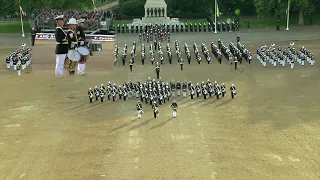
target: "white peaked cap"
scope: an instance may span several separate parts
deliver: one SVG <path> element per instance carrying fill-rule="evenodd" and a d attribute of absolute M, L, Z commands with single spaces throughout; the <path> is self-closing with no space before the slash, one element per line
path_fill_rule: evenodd
<path fill-rule="evenodd" d="M 70 18 L 67 24 L 71 25 L 75 25 L 78 24 L 76 19 L 75 18 L 71 18 L 71 20 Z"/>
<path fill-rule="evenodd" d="M 55 20 L 64 19 L 64 15 L 59 15 L 55 17 Z"/>
<path fill-rule="evenodd" d="M 85 19 L 80 19 L 76 21 L 79 23 L 84 23 L 85 21 Z"/>

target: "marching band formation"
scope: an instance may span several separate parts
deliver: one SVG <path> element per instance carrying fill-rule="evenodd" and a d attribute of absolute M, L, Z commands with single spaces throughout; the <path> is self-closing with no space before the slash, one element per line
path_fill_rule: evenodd
<path fill-rule="evenodd" d="M 70 19 L 67 24 L 68 24 L 70 28 L 66 33 L 62 28 L 64 25 L 64 16 L 60 15 L 55 18 L 57 22 L 57 26 L 55 32 L 55 36 L 57 44 L 55 54 L 56 52 L 56 61 L 55 76 L 64 75 L 64 69 L 67 70 L 69 75 L 74 75 L 77 67 L 78 74 L 83 75 L 85 72 L 85 67 L 88 56 L 92 54 L 88 47 L 88 42 L 86 41 L 85 34 L 83 30 L 84 23 L 84 19 L 77 20 L 73 18 Z"/>
<path fill-rule="evenodd" d="M 240 38 L 238 35 L 237 40 L 239 40 L 236 45 L 230 42 L 229 47 L 225 46 L 221 40 L 218 41 L 218 45 L 215 45 L 212 41 L 211 46 L 211 51 L 213 55 L 219 62 L 221 65 L 223 56 L 229 61 L 229 64 L 235 64 L 235 69 L 237 69 L 237 64 L 239 60 L 241 65 L 243 57 L 250 65 L 252 58 L 251 54 L 245 46 L 240 43 Z M 154 42 L 149 44 L 149 52 L 151 64 L 164 64 L 165 62 L 164 54 L 161 42 L 156 40 Z M 201 44 L 199 49 L 197 44 L 195 42 L 192 46 L 195 61 L 200 65 L 202 61 L 202 57 L 205 57 L 206 63 L 211 64 L 212 62 L 211 54 L 210 52 L 204 43 Z M 137 45 L 135 41 L 134 41 L 131 48 L 129 60 L 130 70 L 131 71 L 137 55 Z M 181 53 L 179 42 L 176 39 L 175 44 L 175 52 L 177 60 L 180 65 L 180 69 L 183 70 L 184 62 Z M 192 57 L 188 44 L 184 42 L 184 53 L 186 57 L 189 65 L 190 63 L 191 65 Z M 123 48 L 121 57 L 122 65 L 125 65 L 127 60 L 128 54 L 128 46 L 126 43 Z M 173 53 L 172 52 L 170 43 L 166 43 L 166 52 L 168 59 L 169 64 L 172 64 Z M 141 45 L 141 60 L 143 66 L 146 58 L 146 46 L 143 42 Z M 115 45 L 114 54 L 114 65 L 116 66 L 118 61 L 119 53 L 119 49 L 118 45 Z M 157 52 L 157 56 L 155 55 Z"/>
<path fill-rule="evenodd" d="M 303 46 L 298 50 L 294 47 L 294 43 L 292 41 L 288 47 L 288 48 L 281 47 L 275 48 L 275 44 L 272 44 L 267 50 L 267 45 L 265 45 L 261 47 L 257 50 L 257 59 L 263 66 L 267 66 L 267 62 L 269 61 L 269 63 L 273 65 L 272 66 L 276 67 L 278 63 L 284 67 L 287 64 L 289 64 L 291 69 L 295 68 L 294 67 L 295 62 L 297 62 L 303 66 L 305 65 L 305 62 L 307 62 L 312 66 L 313 66 L 315 62 L 315 58 L 314 53 L 313 53 L 308 50 Z"/>
<path fill-rule="evenodd" d="M 117 32 L 118 33 L 123 33 L 121 34 L 128 33 L 135 34 L 146 32 L 149 30 L 156 28 L 168 33 L 171 32 L 171 33 L 196 32 L 214 32 L 216 27 L 217 32 L 226 32 L 239 31 L 240 27 L 240 26 L 239 22 L 217 22 L 217 28 L 214 22 L 209 22 L 207 23 L 191 23 L 169 24 L 156 24 L 134 25 L 132 24 L 131 26 L 122 24 L 121 28 L 119 23 L 116 28 L 115 26 L 114 28 Z"/>
<path fill-rule="evenodd" d="M 6 57 L 6 59 L 7 69 L 10 70 L 12 66 L 14 70 L 17 71 L 19 76 L 21 76 L 21 70 L 24 70 L 28 68 L 31 63 L 31 48 L 26 46 L 26 44 L 22 44 L 22 46 L 16 50 Z"/>
<path fill-rule="evenodd" d="M 135 83 L 131 81 L 122 83 L 124 85 L 118 85 L 115 83 L 108 82 L 106 88 L 102 83 L 99 88 L 97 85 L 93 88 L 95 89 L 89 88 L 88 92 L 89 102 L 99 101 L 104 102 L 105 99 L 116 101 L 122 99 L 125 101 L 129 99 L 135 98 L 139 98 L 140 100 L 137 105 L 138 117 L 140 119 L 143 112 L 141 102 L 152 105 L 152 108 L 156 118 L 159 113 L 158 106 L 169 102 L 172 97 L 181 96 L 185 98 L 189 96 L 191 99 L 203 97 L 205 99 L 216 96 L 216 100 L 226 96 L 227 92 L 227 87 L 223 82 L 220 86 L 216 81 L 212 84 L 209 79 L 200 83 L 193 84 L 191 81 L 187 82 L 186 80 L 182 82 L 178 81 L 165 82 L 160 78 L 156 80 L 149 77 L 147 81 L 143 83 L 138 81 Z M 230 90 L 231 98 L 234 99 L 237 94 L 236 86 L 232 84 L 229 89 Z M 176 112 L 178 107 L 177 103 L 173 100 L 172 106 L 173 110 Z M 174 112 L 173 117 L 176 117 L 176 113 Z"/>

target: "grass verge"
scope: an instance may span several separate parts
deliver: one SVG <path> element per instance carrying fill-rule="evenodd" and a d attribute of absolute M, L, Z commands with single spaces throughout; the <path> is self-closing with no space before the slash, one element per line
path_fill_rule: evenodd
<path fill-rule="evenodd" d="M 8 22 L 0 22 L 0 33 L 22 33 L 21 25 L 20 21 L 12 21 Z M 24 28 L 25 33 L 30 33 L 30 23 L 27 21 L 25 21 L 23 22 Z"/>

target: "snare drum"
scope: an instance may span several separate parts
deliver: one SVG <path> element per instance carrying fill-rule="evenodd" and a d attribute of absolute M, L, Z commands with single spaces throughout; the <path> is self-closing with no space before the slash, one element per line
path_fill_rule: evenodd
<path fill-rule="evenodd" d="M 78 50 L 79 54 L 83 56 L 87 56 L 91 53 L 90 52 L 86 47 L 79 47 Z"/>
<path fill-rule="evenodd" d="M 79 52 L 75 50 L 69 50 L 67 55 L 68 59 L 72 60 L 70 61 L 74 61 L 78 62 L 80 60 L 81 56 Z"/>
<path fill-rule="evenodd" d="M 70 60 L 67 56 L 64 63 L 64 68 L 69 71 L 75 71 L 78 63 L 79 62 L 75 61 Z"/>

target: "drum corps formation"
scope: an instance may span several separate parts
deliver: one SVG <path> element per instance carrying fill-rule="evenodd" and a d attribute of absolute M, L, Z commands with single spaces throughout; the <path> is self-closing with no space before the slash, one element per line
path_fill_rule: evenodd
<path fill-rule="evenodd" d="M 22 44 L 22 46 L 16 50 L 6 57 L 6 59 L 7 69 L 10 70 L 12 66 L 14 70 L 17 71 L 19 76 L 21 76 L 21 70 L 24 70 L 28 68 L 31 63 L 31 48 L 26 46 L 26 44 Z"/>
<path fill-rule="evenodd" d="M 200 83 L 193 84 L 191 81 L 187 82 L 186 80 L 181 82 L 179 81 L 164 82 L 160 76 L 158 80 L 149 78 L 145 83 L 137 81 L 137 82 L 128 81 L 130 82 L 125 82 L 121 85 L 118 85 L 115 83 L 108 82 L 107 86 L 102 85 L 101 83 L 100 87 L 96 86 L 93 88 L 95 89 L 89 88 L 88 95 L 90 103 L 97 101 L 104 102 L 105 99 L 112 101 L 122 100 L 125 101 L 132 98 L 139 99 L 136 107 L 138 112 L 138 118 L 141 118 L 141 114 L 143 113 L 142 106 L 142 101 L 146 104 L 150 104 L 154 113 L 154 119 L 159 115 L 159 109 L 158 105 L 161 105 L 170 102 L 170 99 L 179 96 L 186 98 L 190 96 L 191 99 L 203 97 L 203 99 L 207 99 L 212 97 L 216 97 L 216 99 L 220 99 L 221 97 L 225 97 L 227 93 L 227 87 L 223 82 L 220 86 L 216 81 L 212 84 L 209 79 Z M 234 99 L 237 94 L 236 88 L 234 84 L 229 87 L 231 98 Z M 173 113 L 173 117 L 176 117 L 176 113 L 178 108 L 177 102 L 173 101 L 172 105 Z"/>
<path fill-rule="evenodd" d="M 75 20 L 75 18 L 71 18 L 67 24 L 71 27 L 66 33 L 62 28 L 64 25 L 64 16 L 60 15 L 55 18 L 57 22 L 57 26 L 55 32 L 55 36 L 57 44 L 55 54 L 56 52 L 56 61 L 55 76 L 64 75 L 64 69 L 66 69 L 69 75 L 74 75 L 77 67 L 78 74 L 83 75 L 85 72 L 85 67 L 88 56 L 92 54 L 87 46 L 88 46 L 88 42 L 86 41 L 85 34 L 83 30 L 84 23 L 84 19 Z"/>
<path fill-rule="evenodd" d="M 240 43 L 240 38 L 241 37 L 237 36 L 237 45 L 235 45 L 231 42 L 227 48 L 219 38 L 217 45 L 212 42 L 211 45 L 211 53 L 210 52 L 205 44 L 201 43 L 199 51 L 198 45 L 195 42 L 192 46 L 193 54 L 192 56 L 188 44 L 184 42 L 183 53 L 185 54 L 188 64 L 191 64 L 193 57 L 195 62 L 201 65 L 202 59 L 204 56 L 206 63 L 211 64 L 212 62 L 212 58 L 211 54 L 217 59 L 220 64 L 222 63 L 223 56 L 227 59 L 229 64 L 235 64 L 235 69 L 237 69 L 237 64 L 239 61 L 241 65 L 243 58 L 250 64 L 252 60 L 252 55 L 246 47 Z M 165 64 L 165 57 L 162 46 L 161 41 L 155 40 L 154 43 L 149 43 L 149 55 L 151 64 L 157 64 L 156 69 L 160 68 L 159 64 Z M 137 45 L 135 41 L 134 41 L 131 48 L 129 49 L 130 53 L 129 62 L 130 71 L 132 71 L 136 56 L 137 56 Z M 181 70 L 184 70 L 184 61 L 181 55 L 181 52 L 179 43 L 176 39 L 175 44 L 175 54 Z M 170 43 L 166 43 L 166 52 L 169 64 L 172 64 L 173 55 L 172 50 Z M 122 65 L 125 65 L 127 60 L 128 54 L 128 46 L 126 43 L 123 48 L 121 57 Z M 146 54 L 146 46 L 143 42 L 141 45 L 141 62 L 143 66 L 145 64 Z M 116 66 L 118 63 L 119 52 L 119 48 L 116 44 L 114 51 L 114 65 Z"/>
<path fill-rule="evenodd" d="M 145 25 L 139 24 L 141 25 L 134 25 L 132 24 L 131 26 L 122 24 L 121 28 L 119 23 L 117 26 L 118 27 L 114 27 L 118 34 L 119 33 L 132 33 L 130 34 L 136 33 L 136 34 L 140 33 L 141 38 L 145 32 L 146 41 L 148 36 L 147 33 L 152 34 L 152 32 L 157 32 L 153 30 L 155 29 L 159 30 L 165 33 L 169 33 L 171 30 L 171 33 L 196 32 L 211 32 L 215 31 L 215 27 L 218 32 L 227 32 L 238 31 L 240 30 L 240 26 L 239 22 L 221 22 L 223 23 L 218 22 L 216 28 L 214 22 L 210 22 L 206 23 L 191 23 L 171 24 L 172 25 L 166 24 L 156 24 L 152 25 L 152 24 Z"/>
<path fill-rule="evenodd" d="M 287 64 L 289 64 L 291 69 L 295 68 L 294 67 L 295 62 L 304 66 L 306 62 L 313 66 L 315 62 L 315 57 L 313 53 L 312 53 L 303 46 L 298 50 L 294 47 L 294 43 L 292 41 L 288 47 L 289 48 L 280 47 L 280 45 L 277 49 L 273 43 L 267 50 L 267 45 L 265 45 L 261 47 L 257 50 L 257 59 L 263 66 L 267 66 L 267 62 L 269 62 L 272 66 L 276 67 L 277 65 L 278 64 L 283 67 Z"/>

